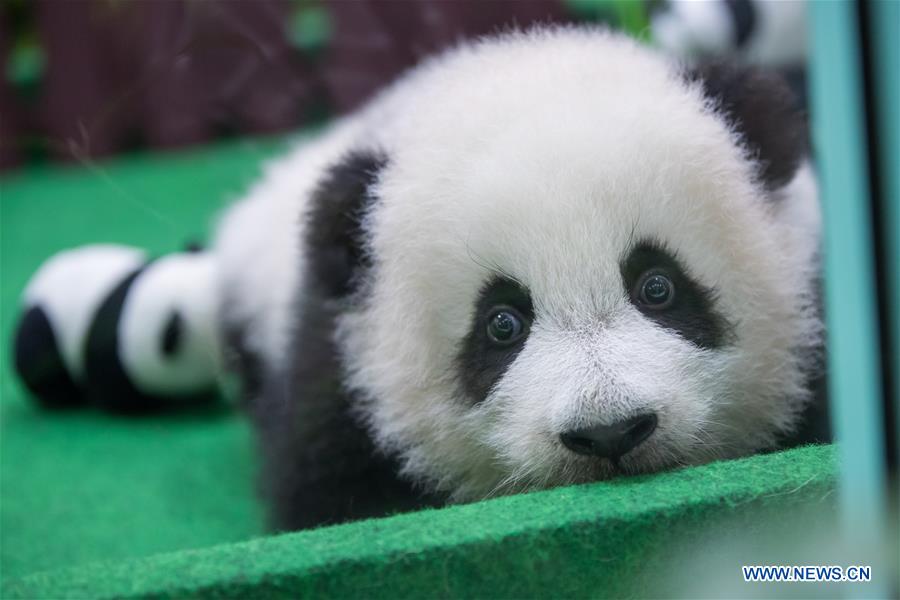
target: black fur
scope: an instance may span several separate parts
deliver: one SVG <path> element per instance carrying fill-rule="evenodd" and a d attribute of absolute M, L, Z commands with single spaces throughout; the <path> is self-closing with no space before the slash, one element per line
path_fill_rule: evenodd
<path fill-rule="evenodd" d="M 753 4 L 748 0 L 725 0 L 725 4 L 731 14 L 733 23 L 735 30 L 735 46 L 739 48 L 743 47 L 750 38 L 755 28 L 756 14 Z"/>
<path fill-rule="evenodd" d="M 124 304 L 131 287 L 147 266 L 134 271 L 120 283 L 99 307 L 88 331 L 85 346 L 85 376 L 88 393 L 92 400 L 107 409 L 119 412 L 138 412 L 147 410 L 157 405 L 156 399 L 146 395 L 136 389 L 124 369 L 119 357 L 119 343 L 118 328 Z"/>
<path fill-rule="evenodd" d="M 22 316 L 17 329 L 13 352 L 15 369 L 26 386 L 41 405 L 47 408 L 66 408 L 84 405 L 85 399 L 73 380 L 62 358 L 52 326 L 44 310 L 37 305 L 28 309 Z"/>
<path fill-rule="evenodd" d="M 370 152 L 357 152 L 350 154 L 329 170 L 315 192 L 309 222 L 307 245 L 312 274 L 327 296 L 334 297 L 344 296 L 353 291 L 362 270 L 369 266 L 369 259 L 363 249 L 363 236 L 361 221 L 372 201 L 370 189 L 386 162 L 385 156 Z"/>
<path fill-rule="evenodd" d="M 686 72 L 688 81 L 700 81 L 706 95 L 711 98 L 734 130 L 740 134 L 744 146 L 759 163 L 758 176 L 767 189 L 775 190 L 789 182 L 797 170 L 808 150 L 806 120 L 796 109 L 797 103 L 787 83 L 779 75 L 754 67 L 744 67 L 723 63 L 710 63 Z"/>
<path fill-rule="evenodd" d="M 363 234 L 360 219 L 375 200 L 369 190 L 386 161 L 382 156 L 369 153 L 353 153 L 329 171 L 313 197 L 305 243 L 309 268 L 297 307 L 298 321 L 289 353 L 290 361 L 285 373 L 267 373 L 257 400 L 251 404 L 251 413 L 257 426 L 264 459 L 263 487 L 272 504 L 270 518 L 276 529 L 292 530 L 382 515 L 437 504 L 443 499 L 426 496 L 398 476 L 399 465 L 391 458 L 378 453 L 364 425 L 353 415 L 353 399 L 342 385 L 341 366 L 333 337 L 336 318 L 348 305 L 348 296 L 357 290 L 362 271 L 370 265 L 363 249 Z"/>
<path fill-rule="evenodd" d="M 196 240 L 190 240 L 184 244 L 183 252 L 191 254 L 195 254 L 206 251 L 205 245 L 201 242 Z"/>
<path fill-rule="evenodd" d="M 462 342 L 457 358 L 457 362 L 460 379 L 467 394 L 474 404 L 484 400 L 515 359 L 524 346 L 527 336 L 509 346 L 499 346 L 491 342 L 487 334 L 487 320 L 493 307 L 500 305 L 513 306 L 530 324 L 534 319 L 534 309 L 529 291 L 514 281 L 501 277 L 495 277 L 483 287 L 476 302 L 471 326 L 469 332 Z"/>
<path fill-rule="evenodd" d="M 625 292 L 634 304 L 647 318 L 672 331 L 701 348 L 710 349 L 718 348 L 728 343 L 732 333 L 730 324 L 714 308 L 714 293 L 691 279 L 675 258 L 660 245 L 650 242 L 642 242 L 635 246 L 620 264 Z M 667 308 L 659 310 L 649 309 L 637 300 L 637 286 L 639 278 L 650 269 L 666 276 L 673 282 L 675 293 L 673 303 Z"/>
<path fill-rule="evenodd" d="M 171 399 L 141 391 L 132 382 L 119 357 L 119 324 L 126 299 L 135 281 L 147 269 L 147 264 L 123 279 L 98 308 L 87 334 L 84 353 L 85 387 L 89 399 L 109 411 L 121 413 L 140 413 L 173 407 Z M 177 405 L 185 407 L 208 403 L 216 397 L 214 393 L 179 397 Z"/>
<path fill-rule="evenodd" d="M 185 329 L 184 319 L 178 311 L 173 311 L 163 330 L 163 335 L 161 340 L 160 353 L 164 356 L 171 357 L 175 356 L 180 348 L 184 335 L 184 327 Z"/>
<path fill-rule="evenodd" d="M 240 386 L 240 401 L 246 407 L 250 407 L 260 394 L 265 378 L 263 360 L 257 353 L 250 350 L 246 340 L 246 332 L 244 327 L 236 324 L 228 318 L 228 302 L 224 300 L 219 317 L 220 331 L 223 342 L 223 358 L 228 370 L 238 375 Z"/>
<path fill-rule="evenodd" d="M 365 428 L 352 414 L 353 399 L 342 386 L 341 371 L 333 339 L 336 305 L 314 293 L 302 304 L 303 315 L 291 355 L 292 363 L 287 373 L 274 373 L 268 377 L 252 412 L 260 437 L 264 462 L 263 492 L 270 498 L 270 522 L 276 529 L 293 530 L 411 510 L 438 503 L 437 499 L 426 496 L 398 476 L 399 464 L 377 451 Z"/>

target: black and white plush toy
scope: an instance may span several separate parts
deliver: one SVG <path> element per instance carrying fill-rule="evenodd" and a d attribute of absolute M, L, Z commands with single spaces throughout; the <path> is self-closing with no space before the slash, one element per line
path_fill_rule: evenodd
<path fill-rule="evenodd" d="M 153 260 L 137 249 L 114 245 L 95 245 L 62 252 L 49 259 L 35 274 L 23 294 L 22 313 L 15 340 L 14 357 L 17 372 L 38 401 L 51 408 L 95 403 L 114 411 L 127 412 L 169 408 L 208 401 L 214 398 L 220 351 L 216 340 L 213 261 L 205 253 L 180 253 Z"/>

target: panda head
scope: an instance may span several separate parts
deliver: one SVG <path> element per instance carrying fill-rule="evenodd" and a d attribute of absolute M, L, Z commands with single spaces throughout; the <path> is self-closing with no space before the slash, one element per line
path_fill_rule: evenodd
<path fill-rule="evenodd" d="M 150 263 L 135 281 L 126 297 L 118 327 L 120 339 L 119 356 L 135 384 L 144 391 L 164 396 L 186 394 L 209 389 L 213 385 L 218 363 L 214 314 L 213 273 L 212 257 L 203 253 L 184 253 L 169 255 Z"/>
<path fill-rule="evenodd" d="M 720 67 L 688 72 L 625 39 L 596 32 L 553 30 L 509 36 L 467 48 L 424 69 L 407 89 L 404 118 L 344 159 L 321 183 L 319 193 L 328 196 L 310 215 L 313 274 L 342 307 L 336 333 L 348 384 L 360 396 L 359 409 L 382 450 L 401 457 L 406 475 L 462 499 L 649 471 L 765 449 L 792 428 L 805 401 L 806 353 L 819 336 L 812 291 L 816 245 L 815 194 L 807 168 L 801 168 L 804 134 L 779 82 L 759 73 Z"/>
<path fill-rule="evenodd" d="M 806 2 L 802 0 L 669 0 L 656 2 L 652 5 L 651 30 L 654 40 L 665 50 L 686 59 L 692 59 L 729 56 L 754 64 L 759 64 L 774 68 L 801 67 L 805 61 L 807 44 L 806 33 Z"/>
<path fill-rule="evenodd" d="M 205 253 L 178 253 L 159 258 L 134 271 L 110 293 L 99 308 L 88 332 L 85 344 L 86 381 L 91 396 L 108 408 L 127 411 L 160 408 L 182 400 L 206 399 L 214 388 L 219 364 L 215 324 L 212 257 Z"/>

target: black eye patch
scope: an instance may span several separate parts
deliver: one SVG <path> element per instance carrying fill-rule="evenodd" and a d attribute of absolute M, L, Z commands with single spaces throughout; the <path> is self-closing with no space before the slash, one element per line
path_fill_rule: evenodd
<path fill-rule="evenodd" d="M 648 318 L 699 347 L 706 349 L 719 348 L 729 343 L 733 331 L 727 320 L 714 309 L 715 293 L 692 279 L 672 254 L 658 244 L 651 242 L 642 242 L 631 249 L 620 265 L 625 291 L 633 305 Z M 671 294 L 664 305 L 648 301 L 647 291 L 662 293 L 661 281 L 668 286 L 666 293 Z"/>
<path fill-rule="evenodd" d="M 482 289 L 475 304 L 473 317 L 468 334 L 462 341 L 457 358 L 459 377 L 468 396 L 476 403 L 485 399 L 493 387 L 509 367 L 524 346 L 534 314 L 533 304 L 529 291 L 518 283 L 503 277 L 493 277 Z M 498 342 L 497 336 L 498 326 L 498 313 L 515 315 L 524 329 L 509 342 Z"/>

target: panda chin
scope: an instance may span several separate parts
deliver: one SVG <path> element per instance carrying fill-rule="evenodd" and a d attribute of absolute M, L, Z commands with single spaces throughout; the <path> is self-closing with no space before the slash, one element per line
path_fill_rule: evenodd
<path fill-rule="evenodd" d="M 509 474 L 495 483 L 493 487 L 481 490 L 478 494 L 467 493 L 456 494 L 456 498 L 470 501 L 489 497 L 533 491 L 561 486 L 600 483 L 634 476 L 647 475 L 706 463 L 725 458 L 726 454 L 714 444 L 678 449 L 670 447 L 668 443 L 649 442 L 618 458 L 593 457 L 577 455 L 562 447 L 557 451 L 548 450 L 540 454 L 548 457 L 548 461 L 539 465 L 527 464 L 508 467 Z"/>
<path fill-rule="evenodd" d="M 696 464 L 693 460 L 677 458 L 670 456 L 665 458 L 649 447 L 647 450 L 612 459 L 606 458 L 596 458 L 580 457 L 576 460 L 581 463 L 578 467 L 578 474 L 566 483 L 575 484 L 581 484 L 601 482 L 639 475 L 646 475 L 678 468 L 691 464 Z"/>

